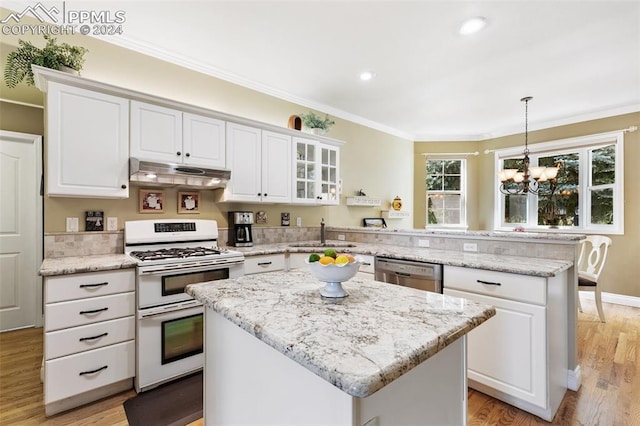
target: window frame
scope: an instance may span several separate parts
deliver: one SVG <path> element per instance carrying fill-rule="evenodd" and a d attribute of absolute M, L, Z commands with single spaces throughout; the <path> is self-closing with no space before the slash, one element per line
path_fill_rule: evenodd
<path fill-rule="evenodd" d="M 450 156 L 435 156 L 425 155 L 425 161 L 424 165 L 425 169 L 425 229 L 459 229 L 464 230 L 468 229 L 467 216 L 467 178 L 468 174 L 467 172 L 468 164 L 466 156 L 458 156 L 454 155 Z M 429 161 L 460 161 L 460 191 L 429 191 L 427 187 L 426 182 L 428 175 L 426 172 L 428 168 L 427 165 Z M 456 224 L 429 224 L 429 193 L 444 194 L 460 194 L 460 223 Z"/>
<path fill-rule="evenodd" d="M 527 209 L 527 222 L 521 224 L 504 222 L 505 195 L 499 191 L 500 181 L 497 175 L 498 171 L 502 169 L 502 163 L 504 159 L 523 158 L 523 147 L 514 147 L 494 151 L 494 229 L 503 231 L 511 230 L 515 227 L 523 227 L 527 230 L 539 232 L 624 234 L 624 131 L 610 132 L 565 139 L 529 145 L 531 166 L 536 165 L 539 157 L 570 153 L 577 153 L 579 157 L 579 194 L 578 203 L 581 219 L 578 226 L 560 226 L 556 228 L 537 224 L 538 206 L 538 199 L 536 194 L 528 194 Z M 615 183 L 597 186 L 601 188 L 607 186 L 613 189 L 613 225 L 591 224 L 591 197 L 585 196 L 591 193 L 592 163 L 592 151 L 609 145 L 615 145 Z"/>

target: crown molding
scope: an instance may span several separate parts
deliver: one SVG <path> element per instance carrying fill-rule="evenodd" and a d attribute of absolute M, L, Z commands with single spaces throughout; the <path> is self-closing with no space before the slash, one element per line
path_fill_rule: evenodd
<path fill-rule="evenodd" d="M 405 139 L 409 141 L 414 141 L 414 135 L 400 130 L 321 103 L 297 96 L 285 91 L 251 80 L 212 66 L 203 64 L 187 57 L 167 52 L 165 49 L 154 44 L 145 43 L 126 36 L 95 36 L 101 40 L 122 47 L 190 69 L 247 88 L 290 102 L 306 107 L 321 111 L 346 120 Z"/>

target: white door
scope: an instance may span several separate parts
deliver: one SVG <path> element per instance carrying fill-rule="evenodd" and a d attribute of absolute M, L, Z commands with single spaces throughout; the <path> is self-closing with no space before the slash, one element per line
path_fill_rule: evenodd
<path fill-rule="evenodd" d="M 42 137 L 12 132 L 0 131 L 0 208 L 0 331 L 4 331 L 32 326 L 41 326 L 42 286 L 38 272 L 42 258 L 42 198 L 40 194 L 42 146 Z"/>

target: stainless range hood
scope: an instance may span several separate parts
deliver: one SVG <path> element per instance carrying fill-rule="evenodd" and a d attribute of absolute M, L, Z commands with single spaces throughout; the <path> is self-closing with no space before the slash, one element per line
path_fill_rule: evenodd
<path fill-rule="evenodd" d="M 171 187 L 178 186 L 187 188 L 208 189 L 224 188 L 231 176 L 231 171 L 226 169 L 210 169 L 198 167 L 192 167 L 181 164 L 153 162 L 134 158 L 130 158 L 130 180 L 132 184 L 154 186 Z"/>

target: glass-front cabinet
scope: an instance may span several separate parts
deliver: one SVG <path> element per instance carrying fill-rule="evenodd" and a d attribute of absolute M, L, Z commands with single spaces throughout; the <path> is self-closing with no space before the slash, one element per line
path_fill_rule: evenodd
<path fill-rule="evenodd" d="M 293 186 L 294 190 L 292 199 L 294 203 L 311 204 L 338 205 L 340 200 L 339 187 L 339 147 L 326 144 L 313 140 L 294 137 L 294 166 L 295 174 Z"/>

